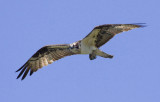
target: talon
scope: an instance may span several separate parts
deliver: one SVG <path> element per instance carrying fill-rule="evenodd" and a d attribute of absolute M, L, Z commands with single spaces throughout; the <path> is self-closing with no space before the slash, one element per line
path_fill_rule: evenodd
<path fill-rule="evenodd" d="M 90 56 L 90 60 L 92 60 L 96 59 L 96 56 L 92 56 L 91 58 Z"/>
<path fill-rule="evenodd" d="M 96 54 L 95 56 L 90 54 L 89 56 L 90 60 L 92 60 L 96 59 Z"/>

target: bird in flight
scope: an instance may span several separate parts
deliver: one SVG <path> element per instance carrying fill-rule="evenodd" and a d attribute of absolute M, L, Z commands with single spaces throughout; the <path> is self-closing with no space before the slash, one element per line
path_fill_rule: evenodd
<path fill-rule="evenodd" d="M 144 27 L 143 23 L 138 23 L 134 24 L 108 24 L 97 26 L 84 38 L 83 39 L 70 44 L 66 44 L 48 45 L 43 47 L 36 52 L 23 66 L 16 71 L 17 72 L 21 71 L 17 77 L 17 80 L 21 75 L 22 77 L 21 81 L 22 80 L 25 78 L 29 71 L 30 71 L 30 75 L 31 75 L 39 69 L 50 64 L 55 61 L 60 59 L 66 56 L 69 56 L 79 54 L 89 54 L 89 59 L 92 60 L 96 59 L 96 56 L 100 56 L 106 58 L 113 58 L 113 56 L 102 51 L 99 48 L 107 42 L 117 34 L 122 32 L 130 30 L 136 28 Z M 23 73 L 23 77 L 22 75 Z"/>

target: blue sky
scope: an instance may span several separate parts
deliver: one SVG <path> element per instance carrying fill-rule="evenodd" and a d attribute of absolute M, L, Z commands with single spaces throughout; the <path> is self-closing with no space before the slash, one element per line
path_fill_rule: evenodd
<path fill-rule="evenodd" d="M 1 84 L 0 85 L 0 101 L 3 102 L 47 102 L 160 102 L 160 61 L 159 63 L 160 51 L 160 31 L 159 29 L 160 25 L 159 20 L 160 16 L 159 7 L 160 1 L 158 0 L 0 0 L 0 34 L 1 58 L 0 62 L 1 66 L 0 77 Z M 39 70 L 31 76 L 27 76 L 25 80 L 21 81 L 16 79 L 18 73 L 14 72 L 23 65 L 38 49 L 45 45 L 71 43 L 81 39 L 87 35 L 95 26 L 103 24 L 115 24 L 118 23 L 146 23 L 147 27 L 133 30 L 119 34 L 102 47 L 100 49 L 115 56 L 113 59 L 106 59 L 99 57 L 96 60 L 90 61 L 87 55 L 80 55 L 68 57 L 57 61 L 50 65 Z"/>

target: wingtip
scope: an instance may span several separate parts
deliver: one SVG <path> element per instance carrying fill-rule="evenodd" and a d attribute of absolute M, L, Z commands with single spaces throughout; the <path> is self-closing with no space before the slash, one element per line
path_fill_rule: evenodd
<path fill-rule="evenodd" d="M 22 81 L 25 79 L 22 77 L 21 80 Z"/>
<path fill-rule="evenodd" d="M 14 72 L 18 72 L 24 67 L 22 67 L 17 70 Z"/>
<path fill-rule="evenodd" d="M 33 70 L 30 71 L 30 77 L 33 73 Z"/>
<path fill-rule="evenodd" d="M 19 79 L 20 75 L 19 77 L 18 75 L 16 79 Z"/>
<path fill-rule="evenodd" d="M 21 78 L 21 82 L 22 81 L 25 79 L 23 78 Z M 16 78 L 17 79 L 19 79 L 20 77 L 20 76 Z"/>
<path fill-rule="evenodd" d="M 147 27 L 146 23 L 131 23 L 138 26 L 142 28 L 145 27 Z"/>

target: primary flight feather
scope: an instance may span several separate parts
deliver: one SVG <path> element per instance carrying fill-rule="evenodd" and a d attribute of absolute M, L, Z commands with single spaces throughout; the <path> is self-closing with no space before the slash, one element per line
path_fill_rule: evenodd
<path fill-rule="evenodd" d="M 130 30 L 136 28 L 143 27 L 145 26 L 139 23 L 136 24 L 108 24 L 97 26 L 83 39 L 73 43 L 69 44 L 50 45 L 46 46 L 43 47 L 36 52 L 23 66 L 16 71 L 17 72 L 21 71 L 17 77 L 17 79 L 21 76 L 22 76 L 22 80 L 25 78 L 29 71 L 30 71 L 30 75 L 31 75 L 39 69 L 50 64 L 55 61 L 60 59 L 66 56 L 69 56 L 77 54 L 89 54 L 90 61 L 96 58 L 96 56 L 100 56 L 106 58 L 112 58 L 113 56 L 104 52 L 98 49 L 100 47 L 107 42 L 117 34 L 122 32 Z"/>

